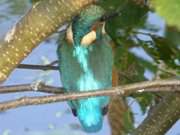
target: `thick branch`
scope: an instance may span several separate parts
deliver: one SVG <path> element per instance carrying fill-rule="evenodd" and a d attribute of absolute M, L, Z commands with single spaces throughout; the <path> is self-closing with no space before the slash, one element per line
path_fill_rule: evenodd
<path fill-rule="evenodd" d="M 83 7 L 88 5 L 97 0 L 41 0 L 34 4 L 31 10 L 17 23 L 7 35 L 4 42 L 0 47 L 0 82 L 3 82 L 8 76 L 11 72 L 37 45 L 51 34 L 57 30 L 64 22 L 69 20 L 79 12 Z"/>
<path fill-rule="evenodd" d="M 136 129 L 134 134 L 132 135 L 164 135 L 179 118 L 180 116 L 180 106 L 179 108 L 180 102 L 180 93 L 169 93 L 163 100 L 163 101 L 158 104 L 154 109 L 138 128 Z"/>
<path fill-rule="evenodd" d="M 34 105 L 50 103 L 54 102 L 58 102 L 62 101 L 71 100 L 88 97 L 97 96 L 109 96 L 118 95 L 122 96 L 130 94 L 134 92 L 148 92 L 167 91 L 180 91 L 180 80 L 160 80 L 156 81 L 149 81 L 132 84 L 115 87 L 108 89 L 95 91 L 91 91 L 78 93 L 67 93 L 54 95 L 38 97 L 25 97 L 15 100 L 0 103 L 0 111 L 4 111 L 9 109 L 16 108 L 21 106 Z M 38 85 L 36 88 L 36 92 L 38 89 Z M 57 91 L 61 88 L 59 88 L 57 87 Z M 56 88 L 54 87 L 53 87 L 54 91 Z M 47 87 L 51 88 L 50 86 Z M 42 88 L 41 91 L 43 91 Z"/>

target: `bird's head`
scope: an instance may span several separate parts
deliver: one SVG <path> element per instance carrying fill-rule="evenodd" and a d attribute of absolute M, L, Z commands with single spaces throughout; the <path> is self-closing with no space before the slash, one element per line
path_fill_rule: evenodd
<path fill-rule="evenodd" d="M 85 131 L 90 133 L 91 132 L 98 132 L 102 127 L 103 120 L 103 116 L 107 114 L 108 110 L 108 107 L 105 100 L 107 97 L 106 98 L 102 97 L 98 97 L 100 98 L 94 98 L 82 99 L 78 100 L 78 106 L 74 104 L 77 107 L 73 108 L 72 107 L 72 112 L 74 116 L 77 116 L 82 126 Z M 101 103 L 102 101 L 103 103 L 103 104 Z"/>
<path fill-rule="evenodd" d="M 83 128 L 86 132 L 96 132 L 100 130 L 102 126 L 103 118 L 102 110 L 101 107 L 99 107 L 97 100 L 98 99 L 92 98 L 88 99 L 85 99 L 81 104 L 77 110 L 77 116 L 80 121 L 81 124 Z"/>
<path fill-rule="evenodd" d="M 79 15 L 75 17 L 72 23 L 67 30 L 66 37 L 68 41 L 76 46 L 77 45 L 84 45 L 86 46 L 90 44 L 96 40 L 97 36 L 97 31 L 95 31 L 99 28 L 101 28 L 101 32 L 104 33 L 105 33 L 104 28 L 104 22 L 99 21 L 104 14 L 105 12 L 101 7 L 94 5 L 92 5 L 82 11 Z"/>

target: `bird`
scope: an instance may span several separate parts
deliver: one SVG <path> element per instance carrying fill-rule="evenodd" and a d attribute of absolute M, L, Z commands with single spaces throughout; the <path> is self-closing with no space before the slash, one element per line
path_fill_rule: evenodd
<path fill-rule="evenodd" d="M 28 0 L 28 1 L 32 6 L 37 4 L 42 0 Z"/>
<path fill-rule="evenodd" d="M 112 87 L 112 72 L 113 60 L 112 49 L 109 43 L 109 37 L 105 31 L 105 23 L 101 19 L 105 12 L 100 6 L 95 5 L 91 5 L 82 10 L 72 21 L 68 27 L 66 33 L 62 39 L 58 43 L 57 56 L 58 56 L 60 76 L 62 84 L 66 92 L 81 92 L 98 90 L 110 88 Z M 94 132 L 98 132 L 102 128 L 103 122 L 103 116 L 107 113 L 109 100 L 109 96 L 102 96 L 98 97 L 91 97 L 80 99 L 72 100 L 68 101 L 68 104 L 71 108 L 72 112 L 79 120 L 82 126 L 83 130 L 90 133 Z"/>

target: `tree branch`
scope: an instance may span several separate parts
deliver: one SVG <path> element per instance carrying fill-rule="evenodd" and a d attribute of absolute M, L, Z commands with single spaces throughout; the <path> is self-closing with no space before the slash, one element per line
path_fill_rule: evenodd
<path fill-rule="evenodd" d="M 17 92 L 26 92 L 30 91 L 37 92 L 43 92 L 48 93 L 59 94 L 64 93 L 64 89 L 60 87 L 55 87 L 46 85 L 42 83 L 33 83 L 31 84 L 27 84 L 17 85 L 5 86 L 1 86 L 0 89 L 0 94 L 16 93 Z"/>
<path fill-rule="evenodd" d="M 32 105 L 45 104 L 54 102 L 58 102 L 62 101 L 80 99 L 78 98 L 83 98 L 95 96 L 111 96 L 118 95 L 123 96 L 128 95 L 135 92 L 150 92 L 165 91 L 169 91 L 173 92 L 176 91 L 180 91 L 180 80 L 158 80 L 156 81 L 148 81 L 137 83 L 126 85 L 119 86 L 108 89 L 93 91 L 84 92 L 76 93 L 67 93 L 54 95 L 38 97 L 23 97 L 19 99 L 15 100 L 8 101 L 0 103 L 0 111 L 4 111 L 9 109 L 16 108 L 22 106 Z M 53 91 L 57 91 L 61 89 L 58 87 L 53 87 Z M 39 90 L 39 86 L 37 85 L 35 88 L 36 92 L 37 91 Z M 51 90 L 51 86 L 47 86 L 49 90 Z M 45 90 L 43 89 L 41 89 L 41 92 Z"/>
<path fill-rule="evenodd" d="M 51 63 L 44 65 L 39 65 L 25 64 L 19 64 L 17 67 L 17 68 L 22 69 L 38 70 L 59 70 L 59 68 L 60 67 L 56 66 L 53 65 L 58 64 L 58 60 L 54 60 L 56 61 L 52 61 Z"/>
<path fill-rule="evenodd" d="M 163 101 L 162 101 L 156 106 L 154 108 L 149 114 L 149 115 L 141 124 L 135 131 L 133 134 L 134 135 L 164 135 L 171 127 L 180 117 L 180 107 L 179 109 L 180 101 L 180 93 L 170 93 L 165 96 L 167 97 L 164 97 Z"/>
<path fill-rule="evenodd" d="M 43 1 L 45 0 L 41 0 L 36 3 L 33 6 L 29 11 L 12 29 L 6 36 L 4 41 L 5 42 L 0 45 L 0 82 L 2 82 L 6 79 L 13 69 L 17 67 L 17 66 L 39 43 L 45 39 L 51 34 L 54 32 L 67 21 L 68 21 L 80 11 L 83 7 L 88 5 L 96 1 L 97 0 L 49 0 Z"/>
<path fill-rule="evenodd" d="M 20 66 L 19 64 L 17 68 L 21 69 L 25 69 L 36 70 L 59 70 L 58 66 L 48 65 L 38 65 L 24 64 L 20 64 Z"/>

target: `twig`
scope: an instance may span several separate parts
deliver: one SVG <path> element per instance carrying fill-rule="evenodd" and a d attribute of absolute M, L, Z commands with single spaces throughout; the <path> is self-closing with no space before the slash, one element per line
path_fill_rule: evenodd
<path fill-rule="evenodd" d="M 23 64 L 19 64 L 17 68 L 24 69 L 37 70 L 58 70 L 58 66 L 46 65 L 37 65 Z"/>
<path fill-rule="evenodd" d="M 53 61 L 49 64 L 43 65 L 39 65 L 25 64 L 19 64 L 17 68 L 24 69 L 39 70 L 58 70 L 58 66 L 53 66 L 58 63 L 58 60 L 54 60 L 56 61 Z"/>
<path fill-rule="evenodd" d="M 45 104 L 54 102 L 58 102 L 62 101 L 80 99 L 78 98 L 83 98 L 95 96 L 110 96 L 117 95 L 124 96 L 130 94 L 134 92 L 150 92 L 169 91 L 173 92 L 176 91 L 180 91 L 180 80 L 159 80 L 155 81 L 148 81 L 137 83 L 126 85 L 119 86 L 108 89 L 93 91 L 82 92 L 78 93 L 67 93 L 54 95 L 37 97 L 23 97 L 19 99 L 15 100 L 8 101 L 0 103 L 0 111 L 4 111 L 10 109 L 19 107 L 23 106 L 32 105 Z M 53 87 L 53 89 L 58 91 L 61 88 L 57 87 Z M 47 89 L 51 89 L 51 86 L 47 86 L 50 87 Z M 44 91 L 42 88 L 41 91 Z"/>
<path fill-rule="evenodd" d="M 42 83 L 37 83 L 39 84 L 34 83 L 36 84 L 27 84 L 17 85 L 5 86 L 1 86 L 0 89 L 0 94 L 5 94 L 19 92 L 29 92 L 27 91 L 41 92 L 52 93 L 57 94 L 64 93 L 64 92 L 63 88 L 60 88 L 59 86 L 59 88 L 51 86 L 46 85 Z"/>
<path fill-rule="evenodd" d="M 158 36 L 149 32 L 136 31 L 135 30 L 131 32 L 134 34 L 139 34 L 147 36 L 151 36 L 149 37 L 154 36 Z"/>
<path fill-rule="evenodd" d="M 55 60 L 51 62 L 52 63 L 46 64 L 50 66 L 57 64 L 58 64 L 58 60 Z"/>

